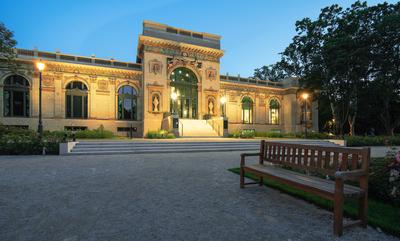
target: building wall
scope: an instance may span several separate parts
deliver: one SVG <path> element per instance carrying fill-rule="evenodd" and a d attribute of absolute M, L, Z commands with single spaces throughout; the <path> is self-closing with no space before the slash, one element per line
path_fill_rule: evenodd
<path fill-rule="evenodd" d="M 126 135 L 128 132 L 118 132 L 117 127 L 134 127 L 138 130 L 134 132 L 135 136 L 142 136 L 143 130 L 143 122 L 142 103 L 140 100 L 137 108 L 138 112 L 138 119 L 134 121 L 117 120 L 117 112 L 118 108 L 117 104 L 118 92 L 119 87 L 126 85 L 134 86 L 138 92 L 138 98 L 140 99 L 142 95 L 142 86 L 141 73 L 136 71 L 120 70 L 74 64 L 68 64 L 46 61 L 46 68 L 43 72 L 42 85 L 42 111 L 44 130 L 62 130 L 67 126 L 83 126 L 89 129 L 95 129 L 103 125 L 105 129 L 112 131 L 120 135 Z M 4 117 L 3 104 L 3 86 L 4 80 L 12 73 L 4 68 L 1 68 L 0 75 L 0 106 L 1 112 L 0 123 L 7 125 L 17 125 L 28 126 L 33 129 L 37 128 L 39 108 L 39 77 L 38 73 L 34 71 L 33 62 L 24 62 L 23 67 L 19 69 L 18 73 L 26 78 L 30 83 L 30 118 L 18 117 Z M 72 81 L 82 81 L 88 88 L 88 119 L 70 119 L 66 118 L 66 107 L 65 103 L 66 95 L 66 85 Z"/>

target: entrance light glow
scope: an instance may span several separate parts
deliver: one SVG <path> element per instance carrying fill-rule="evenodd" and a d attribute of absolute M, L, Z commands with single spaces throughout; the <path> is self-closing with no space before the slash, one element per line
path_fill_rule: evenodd
<path fill-rule="evenodd" d="M 225 104 L 226 102 L 226 97 L 224 96 L 223 95 L 220 99 L 221 104 Z"/>

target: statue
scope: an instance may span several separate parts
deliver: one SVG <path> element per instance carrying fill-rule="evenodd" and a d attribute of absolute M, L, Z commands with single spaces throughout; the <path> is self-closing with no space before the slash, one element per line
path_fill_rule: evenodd
<path fill-rule="evenodd" d="M 158 95 L 154 95 L 153 100 L 153 110 L 154 112 L 158 112 L 159 110 L 159 99 Z"/>
<path fill-rule="evenodd" d="M 212 100 L 209 100 L 208 109 L 209 107 L 209 114 L 213 115 L 214 113 L 213 114 L 214 106 L 214 105 Z"/>

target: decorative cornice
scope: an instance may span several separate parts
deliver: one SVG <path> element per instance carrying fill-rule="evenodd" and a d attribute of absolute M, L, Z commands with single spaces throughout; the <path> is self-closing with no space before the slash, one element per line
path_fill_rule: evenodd
<path fill-rule="evenodd" d="M 143 49 L 144 46 L 156 47 L 154 48 L 147 48 L 146 51 L 157 51 L 171 56 L 178 55 L 182 55 L 182 53 L 188 53 L 188 57 L 208 59 L 211 61 L 218 61 L 222 57 L 224 53 L 222 50 L 205 47 L 190 44 L 168 40 L 161 39 L 147 36 L 140 35 L 139 38 L 138 49 Z"/>
<path fill-rule="evenodd" d="M 136 80 L 142 80 L 142 72 L 140 71 L 129 70 L 109 68 L 105 67 L 90 66 L 84 65 L 74 64 L 55 62 L 46 62 L 46 72 L 63 73 L 81 74 L 90 76 L 90 78 L 95 80 L 97 76 L 101 76 L 113 78 L 118 78 Z"/>

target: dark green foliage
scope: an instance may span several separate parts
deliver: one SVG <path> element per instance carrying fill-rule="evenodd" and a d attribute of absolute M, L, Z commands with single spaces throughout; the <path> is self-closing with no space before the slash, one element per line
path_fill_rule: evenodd
<path fill-rule="evenodd" d="M 157 131 L 149 131 L 146 136 L 146 138 L 153 139 L 174 139 L 175 137 L 176 136 L 172 133 L 167 132 L 169 131 L 164 130 L 161 130 Z"/>
<path fill-rule="evenodd" d="M 346 136 L 345 139 L 347 142 L 347 146 L 377 146 L 396 145 L 400 145 L 400 136 L 350 136 Z"/>
<path fill-rule="evenodd" d="M 256 69 L 254 76 L 260 78 L 284 72 L 286 76 L 298 76 L 301 87 L 314 92 L 313 98 L 319 101 L 320 128 L 325 131 L 333 131 L 341 136 L 347 132 L 351 135 L 364 134 L 373 128 L 377 133 L 392 135 L 400 128 L 400 20 L 400 2 L 390 4 L 386 2 L 369 7 L 366 2 L 357 1 L 347 8 L 343 8 L 336 4 L 323 8 L 316 19 L 305 18 L 296 22 L 296 34 L 287 48 L 283 51 L 281 60 L 276 64 Z M 333 123 L 327 123 L 335 119 Z"/>
<path fill-rule="evenodd" d="M 389 178 L 384 168 L 388 161 L 381 159 L 373 159 L 371 162 L 371 169 L 369 184 L 369 190 L 368 213 L 369 211 L 368 220 L 369 225 L 376 227 L 379 227 L 384 231 L 394 235 L 400 236 L 400 226 L 399 224 L 400 210 L 399 200 L 388 199 L 381 196 L 382 190 L 388 187 L 383 179 L 388 179 Z M 293 196 L 301 198 L 316 205 L 329 210 L 333 210 L 333 202 L 315 195 L 305 192 L 277 181 L 264 178 L 264 184 L 270 187 L 280 190 Z M 358 212 L 358 204 L 357 200 L 346 200 L 344 210 L 345 215 L 353 218 L 357 218 Z M 240 168 L 233 168 L 228 170 L 239 175 Z M 245 176 L 253 180 L 258 180 L 255 176 L 247 173 Z"/>
<path fill-rule="evenodd" d="M 371 160 L 370 166 L 369 189 L 369 194 L 373 197 L 377 199 L 382 200 L 386 202 L 391 203 L 399 207 L 400 207 L 400 197 L 394 197 L 390 195 L 393 186 L 389 181 L 390 172 L 389 165 L 394 161 L 389 158 L 376 158 Z"/>
<path fill-rule="evenodd" d="M 245 130 L 238 131 L 228 135 L 230 136 L 228 137 L 238 138 L 242 138 L 246 139 L 253 138 L 257 135 L 256 134 L 255 130 L 251 129 L 243 129 Z"/>
<path fill-rule="evenodd" d="M 37 155 L 43 153 L 43 147 L 45 150 L 46 154 L 59 154 L 59 144 L 62 139 L 54 136 L 49 137 L 45 136 L 40 140 L 36 132 L 28 129 L 15 128 L 11 128 L 1 125 L 0 126 L 0 155 Z"/>
<path fill-rule="evenodd" d="M 257 137 L 276 138 L 304 138 L 304 133 L 285 133 L 278 131 L 260 132 L 256 132 L 253 130 L 243 130 L 232 133 L 229 134 L 229 137 L 238 138 L 252 138 Z M 326 133 L 311 132 L 307 134 L 307 139 L 337 139 L 337 137 L 336 136 L 332 136 Z"/>

